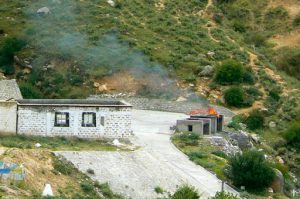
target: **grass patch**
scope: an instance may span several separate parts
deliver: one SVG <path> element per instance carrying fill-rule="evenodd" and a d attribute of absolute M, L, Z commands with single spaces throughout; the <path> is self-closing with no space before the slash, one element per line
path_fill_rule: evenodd
<path fill-rule="evenodd" d="M 0 145 L 4 147 L 15 148 L 28 149 L 35 148 L 36 142 L 41 144 L 41 148 L 46 149 L 50 149 L 56 151 L 72 150 L 73 151 L 86 150 L 109 151 L 114 151 L 118 148 L 110 144 L 111 140 L 107 139 L 97 140 L 89 140 L 77 138 L 54 137 L 49 137 L 29 136 L 18 135 L 16 136 L 0 136 Z"/>
<path fill-rule="evenodd" d="M 173 144 L 189 157 L 190 160 L 216 174 L 218 178 L 222 179 L 226 179 L 225 175 L 224 170 L 227 165 L 226 154 L 223 153 L 219 147 L 211 145 L 209 141 L 206 139 L 201 139 L 197 140 L 197 144 L 195 145 L 190 145 L 186 143 L 186 141 L 185 136 L 180 135 L 180 133 L 175 133 L 172 138 L 172 140 Z"/>

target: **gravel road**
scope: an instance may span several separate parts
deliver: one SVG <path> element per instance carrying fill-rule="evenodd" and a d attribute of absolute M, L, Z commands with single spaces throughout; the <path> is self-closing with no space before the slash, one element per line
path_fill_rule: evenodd
<path fill-rule="evenodd" d="M 92 178 L 102 183 L 107 182 L 109 183 L 113 191 L 135 199 L 155 198 L 160 195 L 155 194 L 154 188 L 158 186 L 173 193 L 179 185 L 187 183 L 197 188 L 202 195 L 202 198 L 208 198 L 214 196 L 216 192 L 221 190 L 221 181 L 214 175 L 203 168 L 193 163 L 171 143 L 170 138 L 171 134 L 169 127 L 175 124 L 177 119 L 186 118 L 184 114 L 155 111 L 133 110 L 133 131 L 136 136 L 132 139 L 134 143 L 142 148 L 133 152 L 57 152 L 73 162 L 81 171 L 85 172 L 89 169 L 93 169 L 95 173 Z M 225 184 L 225 190 L 233 193 L 237 193 L 233 189 Z"/>

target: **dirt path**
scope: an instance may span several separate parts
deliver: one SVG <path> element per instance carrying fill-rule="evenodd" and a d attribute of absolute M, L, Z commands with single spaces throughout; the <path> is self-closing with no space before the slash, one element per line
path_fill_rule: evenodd
<path fill-rule="evenodd" d="M 207 28 L 209 38 L 214 41 L 214 42 L 219 43 L 220 41 L 214 38 L 212 34 L 212 28 L 213 30 L 216 26 L 215 22 L 214 22 L 210 20 L 205 26 L 205 28 Z M 212 5 L 213 7 L 213 0 L 208 0 L 208 2 L 204 10 L 204 16 L 208 17 L 206 18 L 211 18 L 210 14 L 209 14 L 208 10 Z"/>
<path fill-rule="evenodd" d="M 195 164 L 188 159 L 188 157 L 181 152 L 171 143 L 170 138 L 171 134 L 170 127 L 174 125 L 177 119 L 187 118 L 186 114 L 152 111 L 134 110 L 133 113 L 133 131 L 137 138 L 132 141 L 143 148 L 133 152 L 59 152 L 76 165 L 81 171 L 86 172 L 89 168 L 94 170 L 96 174 L 91 177 L 102 183 L 108 181 L 113 191 L 135 199 L 147 198 L 157 198 L 158 196 L 153 189 L 158 185 L 165 190 L 172 192 L 176 190 L 176 187 L 186 183 L 190 184 L 198 189 L 204 199 L 213 197 L 216 192 L 221 190 L 221 181 L 214 175 L 202 167 Z M 231 192 L 236 194 L 237 192 L 225 184 L 225 191 Z"/>

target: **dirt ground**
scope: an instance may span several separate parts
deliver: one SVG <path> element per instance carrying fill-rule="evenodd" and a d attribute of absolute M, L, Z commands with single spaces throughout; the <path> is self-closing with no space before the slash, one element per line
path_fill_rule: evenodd
<path fill-rule="evenodd" d="M 18 198 L 21 194 L 23 196 L 25 195 L 30 196 L 30 190 L 34 190 L 38 192 L 42 193 L 43 190 L 46 183 L 50 183 L 52 187 L 54 194 L 58 194 L 58 189 L 63 188 L 72 184 L 75 187 L 79 187 L 78 185 L 74 184 L 73 180 L 69 177 L 64 175 L 59 174 L 55 174 L 52 172 L 53 168 L 52 163 L 52 159 L 53 155 L 51 151 L 36 149 L 10 149 L 4 149 L 6 150 L 0 157 L 1 161 L 8 163 L 12 163 L 24 166 L 25 172 L 25 187 L 21 188 L 18 190 L 11 190 L 10 196 Z"/>

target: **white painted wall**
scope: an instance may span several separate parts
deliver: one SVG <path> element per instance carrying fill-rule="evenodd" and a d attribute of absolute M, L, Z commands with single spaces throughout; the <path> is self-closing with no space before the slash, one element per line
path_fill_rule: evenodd
<path fill-rule="evenodd" d="M 17 116 L 17 106 L 16 102 L 12 101 L 6 102 L 8 101 L 0 101 L 0 134 L 7 135 L 15 135 L 16 133 L 16 126 L 17 120 L 16 122 Z"/>
<path fill-rule="evenodd" d="M 121 107 L 116 108 L 112 107 L 111 108 L 103 107 L 73 107 L 27 106 L 19 106 L 18 111 L 19 116 L 18 121 L 18 134 L 34 135 L 45 136 L 65 136 L 67 137 L 72 136 L 84 138 L 95 138 L 106 137 L 115 138 L 126 137 L 130 136 L 132 131 L 131 126 L 131 119 L 132 117 L 131 108 Z M 55 112 L 69 112 L 69 127 L 54 127 L 55 117 Z M 96 127 L 82 127 L 82 112 L 96 112 Z M 100 124 L 101 116 L 104 116 L 105 120 L 104 126 Z"/>

